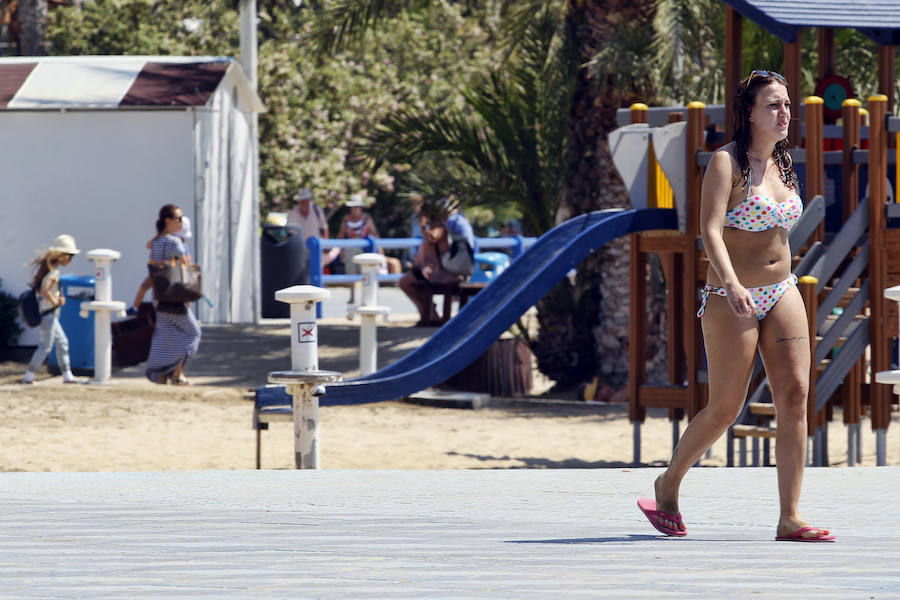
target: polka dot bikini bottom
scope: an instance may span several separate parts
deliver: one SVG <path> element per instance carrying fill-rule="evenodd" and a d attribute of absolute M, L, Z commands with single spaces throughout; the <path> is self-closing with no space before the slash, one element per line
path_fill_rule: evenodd
<path fill-rule="evenodd" d="M 796 276 L 792 274 L 791 276 L 783 281 L 770 285 L 759 287 L 747 288 L 753 298 L 755 305 L 758 319 L 762 320 L 780 299 L 789 288 L 797 284 L 798 280 Z M 707 284 L 702 291 L 701 306 L 696 316 L 702 317 L 704 313 L 707 300 L 710 294 L 726 297 L 725 289 Z"/>

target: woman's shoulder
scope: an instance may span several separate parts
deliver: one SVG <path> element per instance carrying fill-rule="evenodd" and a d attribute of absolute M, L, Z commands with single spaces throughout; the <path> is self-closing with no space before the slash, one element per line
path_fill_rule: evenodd
<path fill-rule="evenodd" d="M 738 164 L 735 157 L 735 142 L 730 142 L 713 151 L 712 160 L 717 161 L 726 165 L 729 164 L 734 165 Z"/>
<path fill-rule="evenodd" d="M 739 166 L 735 156 L 735 147 L 733 141 L 714 151 L 711 157 L 707 169 L 712 170 L 721 176 L 736 179 L 739 177 Z"/>

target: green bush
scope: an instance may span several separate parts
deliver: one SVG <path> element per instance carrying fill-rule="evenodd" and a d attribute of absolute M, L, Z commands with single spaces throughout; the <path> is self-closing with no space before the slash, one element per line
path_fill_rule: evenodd
<path fill-rule="evenodd" d="M 17 320 L 18 312 L 17 299 L 13 296 L 0 289 L 0 360 L 5 360 L 9 358 L 11 354 L 11 348 L 17 344 L 19 336 L 24 332 Z"/>

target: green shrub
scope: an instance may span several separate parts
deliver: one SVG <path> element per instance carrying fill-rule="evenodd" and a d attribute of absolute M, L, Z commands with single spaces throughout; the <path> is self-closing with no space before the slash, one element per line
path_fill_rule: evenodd
<path fill-rule="evenodd" d="M 11 348 L 17 344 L 19 337 L 23 331 L 17 320 L 18 312 L 17 299 L 13 296 L 0 289 L 0 360 L 7 360 L 11 355 Z"/>

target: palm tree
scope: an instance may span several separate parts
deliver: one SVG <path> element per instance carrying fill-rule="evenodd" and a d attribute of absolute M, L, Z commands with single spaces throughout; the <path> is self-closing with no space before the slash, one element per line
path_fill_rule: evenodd
<path fill-rule="evenodd" d="M 410 157 L 439 152 L 451 157 L 472 178 L 463 184 L 473 198 L 482 200 L 492 195 L 518 203 L 538 234 L 558 220 L 557 207 L 568 217 L 596 209 L 627 206 L 627 196 L 613 166 L 605 138 L 615 126 L 615 110 L 637 100 L 646 100 L 654 96 L 653 78 L 641 65 L 650 63 L 655 0 L 517 0 L 506 4 L 508 62 L 501 72 L 493 74 L 465 94 L 472 117 L 451 111 L 429 115 L 401 114 L 385 123 L 371 139 L 370 151 L 377 159 Z M 542 331 L 534 348 L 542 371 L 564 386 L 599 372 L 605 384 L 618 388 L 627 380 L 628 270 L 628 241 L 620 241 L 603 248 L 579 267 L 574 286 L 564 280 L 538 305 Z M 360 39 L 365 29 L 403 10 L 424 10 L 429 0 L 335 0 L 323 12 L 314 33 L 324 51 Z M 591 69 L 568 70 L 573 61 L 587 63 L 604 48 L 615 48 L 632 62 L 610 74 Z M 548 31 L 553 31 L 558 42 L 549 43 Z"/>
<path fill-rule="evenodd" d="M 567 130 L 571 109 L 571 100 L 578 64 L 569 24 L 560 18 L 560 14 L 549 2 L 527 22 L 515 55 L 510 58 L 504 69 L 490 74 L 464 92 L 465 107 L 433 109 L 427 114 L 407 110 L 393 114 L 372 133 L 362 151 L 376 161 L 415 162 L 424 157 L 438 158 L 447 167 L 444 180 L 468 206 L 515 204 L 522 213 L 528 230 L 540 234 L 553 227 L 564 190 L 566 167 Z"/>

